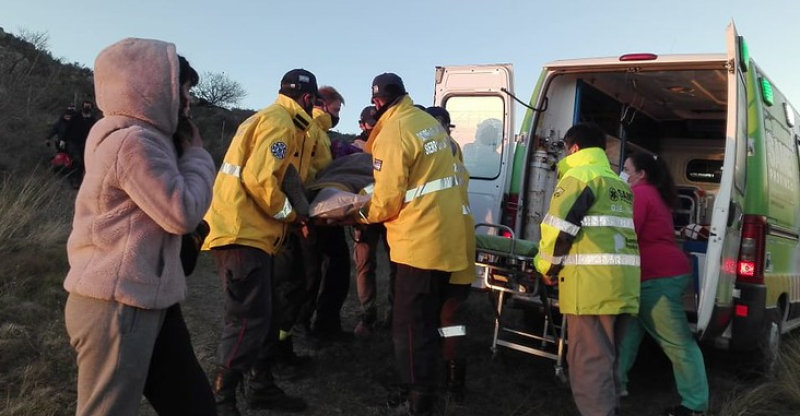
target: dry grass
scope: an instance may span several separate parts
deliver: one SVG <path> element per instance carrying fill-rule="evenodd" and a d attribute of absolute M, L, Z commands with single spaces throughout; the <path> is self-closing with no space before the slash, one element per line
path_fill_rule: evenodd
<path fill-rule="evenodd" d="M 71 386 L 75 371 L 71 348 L 67 341 L 63 323 L 63 307 L 66 295 L 61 286 L 67 267 L 64 247 L 69 227 L 74 197 L 61 180 L 43 172 L 29 174 L 7 175 L 0 183 L 0 255 L 3 259 L 3 266 L 0 270 L 0 416 L 58 415 L 71 413 L 74 391 L 64 386 Z"/>
<path fill-rule="evenodd" d="M 777 372 L 773 378 L 767 380 L 760 384 L 741 389 L 733 392 L 721 407 L 719 415 L 724 416 L 787 416 L 800 414 L 800 371 L 800 340 L 796 337 L 789 337 L 789 341 L 784 343 L 777 365 Z"/>
<path fill-rule="evenodd" d="M 71 195 L 65 194 L 62 180 L 47 172 L 40 171 L 27 174 L 11 173 L 5 176 L 0 184 L 0 246 L 0 253 L 15 251 L 23 249 L 28 250 L 49 246 L 56 242 L 61 241 L 68 232 L 73 200 Z"/>

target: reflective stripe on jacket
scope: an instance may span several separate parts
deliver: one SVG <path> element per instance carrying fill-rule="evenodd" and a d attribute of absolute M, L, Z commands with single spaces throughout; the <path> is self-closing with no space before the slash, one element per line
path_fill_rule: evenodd
<path fill-rule="evenodd" d="M 275 103 L 250 117 L 239 126 L 226 154 L 214 185 L 214 193 L 211 207 L 205 217 L 211 229 L 204 245 L 205 249 L 237 244 L 258 248 L 270 254 L 276 254 L 283 241 L 287 224 L 295 219 L 296 214 L 288 199 L 281 189 L 281 184 L 286 171 L 311 125 L 311 119 L 293 99 L 280 94 Z"/>
<path fill-rule="evenodd" d="M 372 150 L 375 181 L 374 192 L 366 211 L 366 221 L 371 223 L 384 222 L 387 230 L 387 240 L 391 249 L 391 261 L 426 270 L 455 271 L 465 270 L 475 259 L 467 259 L 465 244 L 466 238 L 461 188 L 464 184 L 457 171 L 457 160 L 451 151 L 449 139 L 445 131 L 437 121 L 422 110 L 414 107 L 411 99 L 405 96 L 389 108 L 379 119 L 372 134 L 375 138 Z"/>
<path fill-rule="evenodd" d="M 560 312 L 568 314 L 585 315 L 612 315 L 626 313 L 637 314 L 639 305 L 640 277 L 638 244 L 633 224 L 633 195 L 628 185 L 617 177 L 611 169 L 605 152 L 599 148 L 586 148 L 563 159 L 558 166 L 560 179 L 556 186 L 548 212 L 541 224 L 541 239 L 538 253 L 534 260 L 536 269 L 545 276 L 558 276 Z"/>

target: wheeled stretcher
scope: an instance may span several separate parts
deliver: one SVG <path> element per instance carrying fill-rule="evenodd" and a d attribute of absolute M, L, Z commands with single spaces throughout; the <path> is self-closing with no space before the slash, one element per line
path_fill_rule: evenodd
<path fill-rule="evenodd" d="M 566 374 L 563 363 L 566 344 L 566 318 L 558 313 L 559 319 L 555 319 L 558 309 L 558 298 L 557 289 L 545 284 L 533 265 L 533 260 L 538 250 L 536 243 L 515 238 L 514 231 L 503 225 L 480 223 L 475 225 L 476 231 L 481 228 L 488 228 L 503 232 L 511 238 L 476 233 L 476 265 L 481 275 L 483 286 L 491 291 L 492 298 L 495 302 L 495 321 L 491 351 L 495 355 L 498 351 L 498 345 L 525 353 L 555 360 L 555 375 L 562 381 L 566 381 Z M 543 318 L 542 328 L 538 330 L 524 324 L 514 323 L 512 319 L 507 319 L 507 308 L 510 301 L 529 309 L 538 310 Z"/>

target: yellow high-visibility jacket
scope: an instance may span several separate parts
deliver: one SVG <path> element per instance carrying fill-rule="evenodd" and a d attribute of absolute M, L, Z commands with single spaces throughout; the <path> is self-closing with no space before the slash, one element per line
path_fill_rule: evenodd
<path fill-rule="evenodd" d="M 279 95 L 275 103 L 253 115 L 240 125 L 229 147 L 215 182 L 211 207 L 204 218 L 210 225 L 211 231 L 204 244 L 204 249 L 236 244 L 257 248 L 276 255 L 282 244 L 288 224 L 296 218 L 296 213 L 288 199 L 281 189 L 281 184 L 286 171 L 312 123 L 311 118 L 295 101 L 285 95 Z"/>
<path fill-rule="evenodd" d="M 296 168 L 301 180 L 305 183 L 308 180 L 312 180 L 315 172 L 312 166 L 315 155 L 317 144 L 317 138 L 314 133 L 317 130 L 315 126 L 316 122 L 312 119 L 311 124 L 304 135 L 297 141 L 295 150 L 291 155 L 290 162 Z"/>
<path fill-rule="evenodd" d="M 541 224 L 541 237 L 538 254 L 534 257 L 534 265 L 540 273 L 553 279 L 557 277 L 559 288 L 559 308 L 562 313 L 578 315 L 600 315 L 637 314 L 639 308 L 640 286 L 640 263 L 637 238 L 633 221 L 633 194 L 629 186 L 612 171 L 607 157 L 603 149 L 595 147 L 583 149 L 561 160 L 558 165 L 559 180 L 554 191 L 548 212 Z"/>
<path fill-rule="evenodd" d="M 363 151 L 370 154 L 372 153 L 372 147 L 374 142 L 377 135 L 375 130 L 373 127 L 373 130 L 371 130 L 367 140 L 364 146 Z"/>
<path fill-rule="evenodd" d="M 459 172 L 463 182 L 463 186 L 461 186 L 462 212 L 466 236 L 466 253 L 470 263 L 467 268 L 459 271 L 453 272 L 448 283 L 455 284 L 462 284 L 466 285 L 471 284 L 476 280 L 478 276 L 474 261 L 476 254 L 476 244 L 474 223 L 474 219 L 469 207 L 468 191 L 469 173 L 467 169 L 463 166 L 463 155 L 460 147 L 454 139 L 450 138 L 453 149 L 458 161 Z"/>
<path fill-rule="evenodd" d="M 332 126 L 332 120 L 330 115 L 322 110 L 315 108 L 312 113 L 313 115 L 313 121 L 312 126 L 307 135 L 314 147 L 311 153 L 311 162 L 309 171 L 307 176 L 302 176 L 306 185 L 314 180 L 318 172 L 325 168 L 332 162 L 331 141 L 327 133 Z"/>
<path fill-rule="evenodd" d="M 473 261 L 466 258 L 466 235 L 463 216 L 462 191 L 463 182 L 457 169 L 457 160 L 451 149 L 449 137 L 439 123 L 425 112 L 413 106 L 412 100 L 406 96 L 386 111 L 377 123 L 373 132 L 376 136 L 372 148 L 375 183 L 373 195 L 363 214 L 365 222 L 374 223 L 383 222 L 386 226 L 392 261 L 421 269 L 452 272 L 463 270 Z"/>

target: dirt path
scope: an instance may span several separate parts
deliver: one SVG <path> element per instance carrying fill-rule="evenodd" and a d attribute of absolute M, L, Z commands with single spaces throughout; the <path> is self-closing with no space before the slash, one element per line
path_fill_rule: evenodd
<path fill-rule="evenodd" d="M 470 337 L 466 346 L 469 352 L 468 387 L 470 392 L 466 405 L 457 411 L 458 416 L 499 415 L 511 416 L 544 415 L 578 415 L 569 391 L 554 378 L 553 361 L 503 349 L 493 360 L 490 351 L 493 313 L 486 293 L 474 292 L 467 303 Z M 315 374 L 310 378 L 293 383 L 279 382 L 288 393 L 304 397 L 311 404 L 305 415 L 346 415 L 351 416 L 388 414 L 384 404 L 388 383 L 392 381 L 393 359 L 390 333 L 379 332 L 367 341 L 356 341 L 347 345 L 338 345 L 318 351 L 300 350 L 302 354 L 314 355 L 318 364 Z M 218 339 L 222 312 L 221 290 L 210 256 L 203 255 L 196 273 L 189 278 L 189 298 L 182 304 L 198 358 L 207 370 L 211 369 Z M 661 415 L 664 408 L 675 404 L 679 401 L 674 390 L 670 366 L 663 354 L 651 345 L 644 344 L 638 362 L 631 375 L 630 397 L 623 402 L 624 415 Z M 715 358 L 716 351 L 705 350 L 710 369 L 709 376 L 712 392 L 712 408 L 718 408 L 736 386 L 730 366 Z M 343 312 L 345 329 L 353 329 L 357 304 L 354 283 Z M 383 285 L 379 294 L 382 309 L 385 302 L 385 285 L 388 273 L 383 263 L 378 273 Z M 262 411 L 249 411 L 240 403 L 245 415 L 274 415 L 278 413 Z M 154 414 L 146 405 L 143 414 Z"/>

